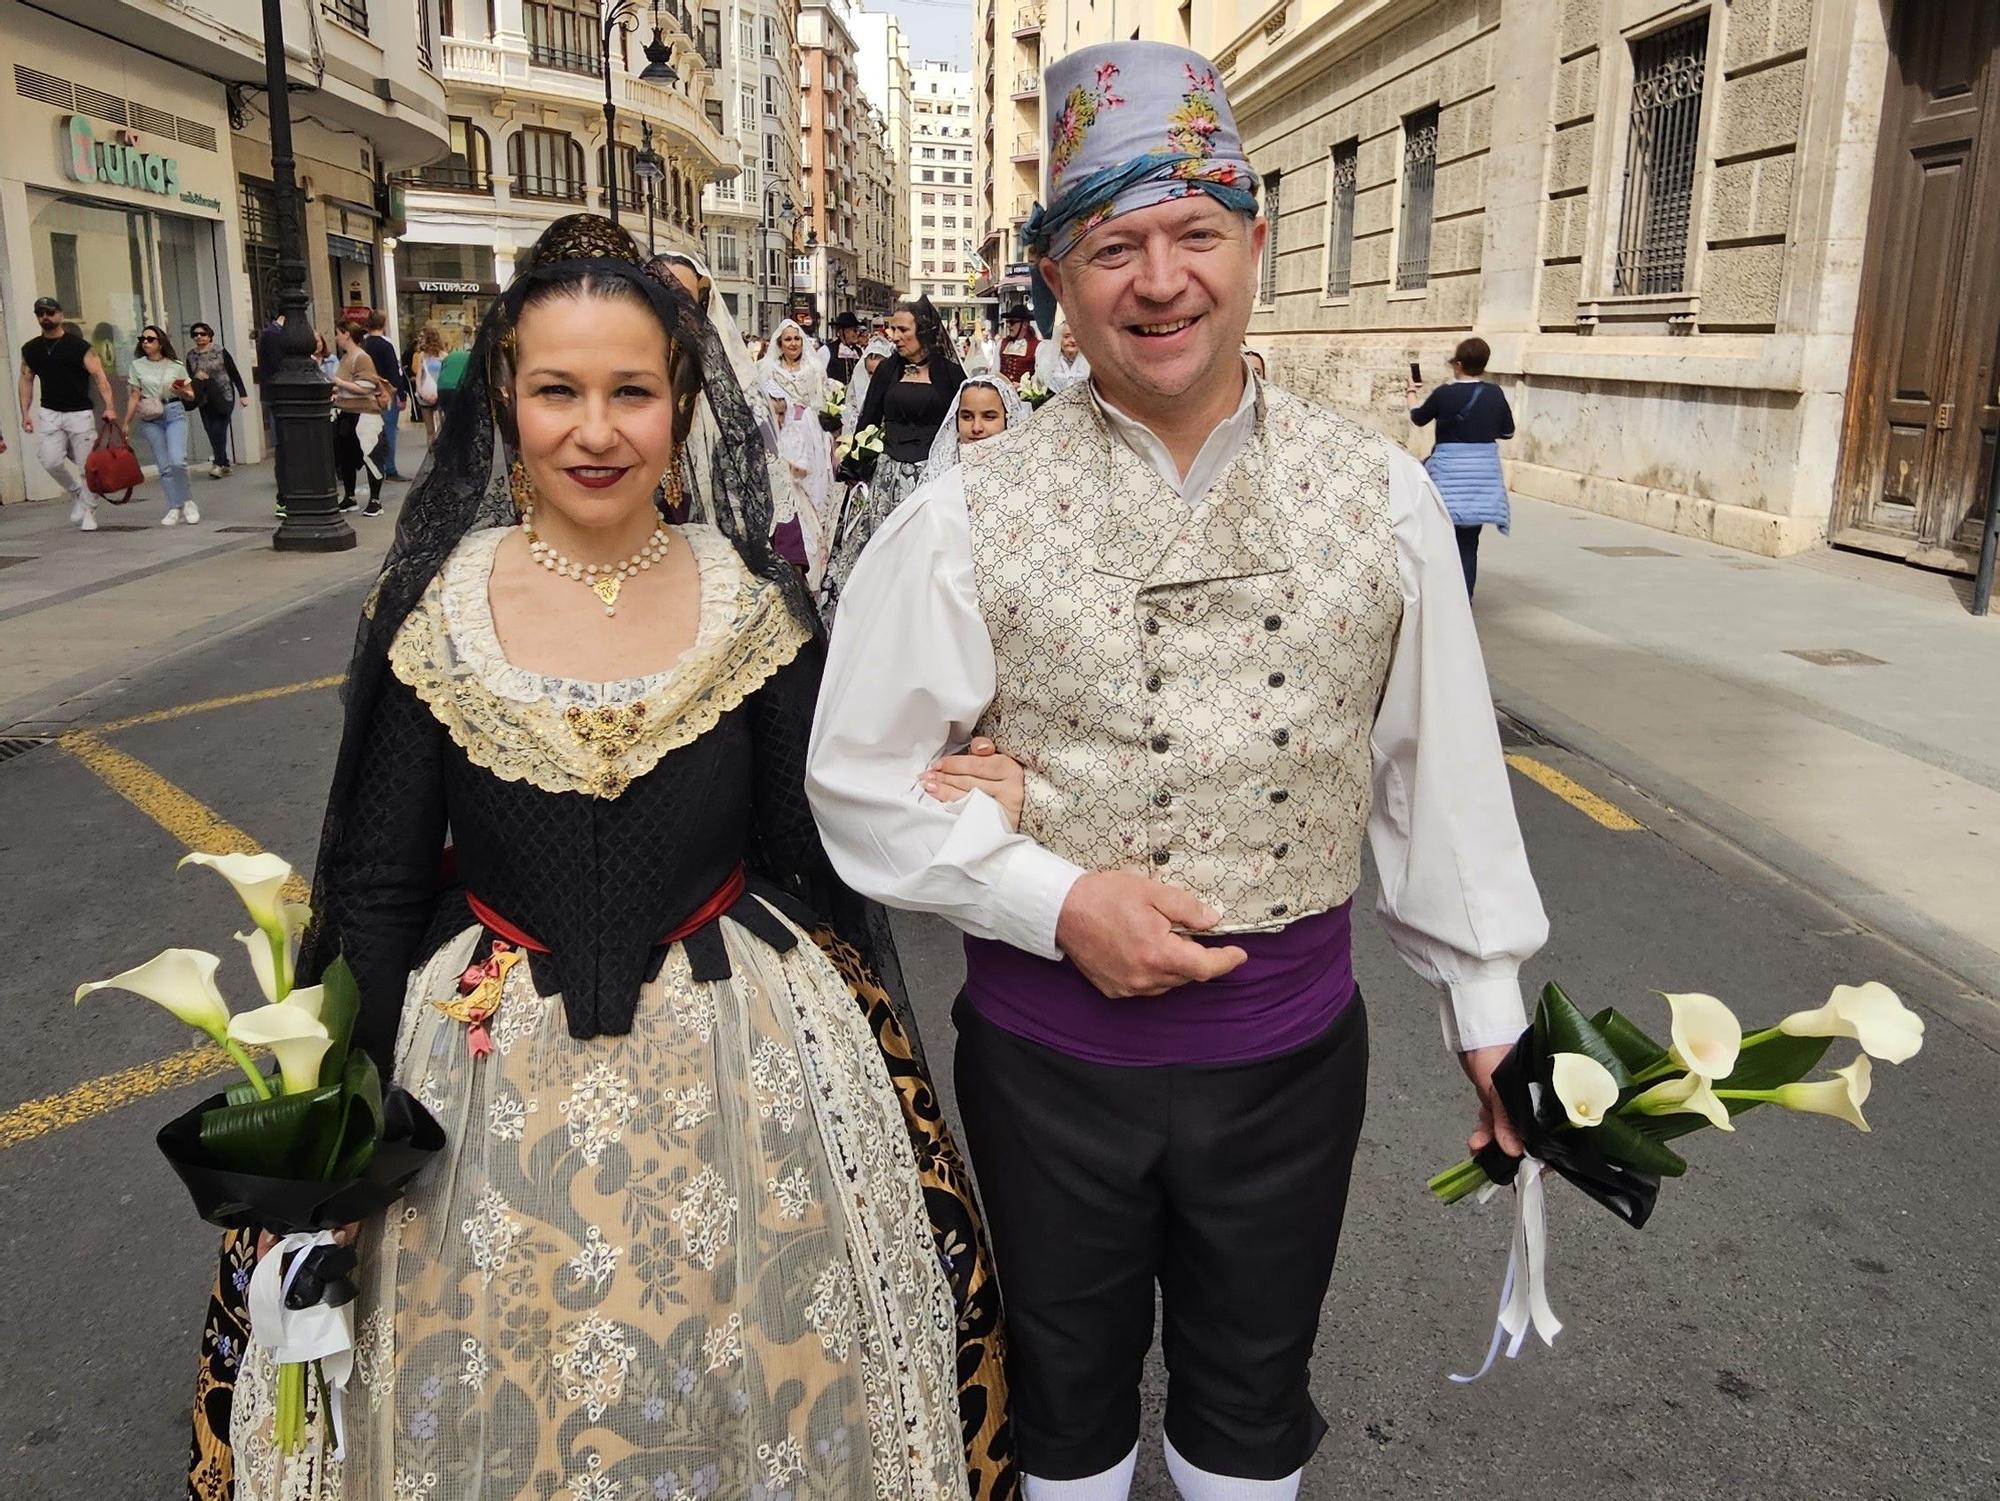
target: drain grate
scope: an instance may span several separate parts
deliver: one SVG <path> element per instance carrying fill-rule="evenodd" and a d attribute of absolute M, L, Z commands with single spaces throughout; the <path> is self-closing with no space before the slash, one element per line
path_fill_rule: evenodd
<path fill-rule="evenodd" d="M 1614 558 L 1678 557 L 1677 553 L 1649 546 L 1588 546 L 1582 549 L 1601 556 Z"/>
<path fill-rule="evenodd" d="M 50 743 L 47 739 L 32 737 L 0 738 L 0 761 L 10 760 Z"/>
<path fill-rule="evenodd" d="M 1840 648 L 1836 649 L 1787 649 L 1786 653 L 1812 664 L 1827 667 L 1888 665 L 1885 661 L 1853 649 Z"/>

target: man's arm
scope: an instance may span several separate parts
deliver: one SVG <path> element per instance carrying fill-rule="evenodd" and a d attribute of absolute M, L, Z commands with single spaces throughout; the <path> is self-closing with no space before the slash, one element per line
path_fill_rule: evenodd
<path fill-rule="evenodd" d="M 21 420 L 24 433 L 34 433 L 32 417 L 34 382 L 35 378 L 34 373 L 24 360 L 19 373 L 18 383 L 18 392 Z"/>
<path fill-rule="evenodd" d="M 1392 943 L 1415 972 L 1445 991 L 1440 1014 L 1447 1043 L 1462 1055 L 1482 1099 L 1482 1133 L 1491 1125 L 1490 1070 L 1527 1024 L 1518 971 L 1547 939 L 1548 924 L 1519 833 L 1488 684 L 1448 515 L 1429 478 L 1412 457 L 1391 446 L 1391 508 L 1405 606 L 1394 657 L 1372 734 L 1374 795 L 1369 830 L 1380 879 L 1378 910 Z M 1511 1132 L 1502 1130 L 1502 1143 L 1512 1149 Z"/>
<path fill-rule="evenodd" d="M 113 415 L 113 397 L 111 385 L 101 360 L 95 350 L 90 350 L 85 357 L 85 368 L 93 380 L 106 415 Z"/>

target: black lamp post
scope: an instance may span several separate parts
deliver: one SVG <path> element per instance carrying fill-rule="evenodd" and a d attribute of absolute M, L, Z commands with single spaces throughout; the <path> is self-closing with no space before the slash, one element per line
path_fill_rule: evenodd
<path fill-rule="evenodd" d="M 281 361 L 263 383 L 264 399 L 272 404 L 277 500 L 284 516 L 272 539 L 276 550 L 326 552 L 355 548 L 356 533 L 336 508 L 332 429 L 328 416 L 332 387 L 314 361 L 303 218 L 295 171 L 281 0 L 262 0 L 272 168 L 278 218 L 279 254 L 277 265 L 279 307 L 284 318 Z"/>
<path fill-rule="evenodd" d="M 605 156 L 610 218 L 615 226 L 619 221 L 619 192 L 611 45 L 614 34 L 629 35 L 639 24 L 640 0 L 613 0 L 601 14 L 600 41 L 600 61 L 605 91 L 604 114 L 607 126 Z M 679 75 L 669 62 L 670 50 L 664 42 L 656 2 L 653 7 L 653 40 L 643 49 L 648 63 L 638 76 L 641 80 L 669 85 L 678 82 Z"/>
<path fill-rule="evenodd" d="M 664 163 L 653 146 L 651 122 L 642 118 L 642 145 L 635 159 L 635 171 L 642 184 L 647 216 L 647 249 L 649 258 L 655 253 L 654 226 L 655 195 L 658 185 L 664 178 Z"/>

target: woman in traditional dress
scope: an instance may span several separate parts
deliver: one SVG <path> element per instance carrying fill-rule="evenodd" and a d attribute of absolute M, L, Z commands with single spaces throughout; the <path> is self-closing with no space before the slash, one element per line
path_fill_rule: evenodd
<path fill-rule="evenodd" d="M 940 474 L 956 465 L 963 448 L 998 435 L 1032 416 L 1031 411 L 1005 377 L 971 376 L 962 382 L 954 398 L 952 421 L 938 431 L 928 464 L 927 478 Z"/>
<path fill-rule="evenodd" d="M 302 976 L 344 954 L 363 993 L 356 1037 L 443 1122 L 450 1144 L 382 1223 L 362 1226 L 354 1376 L 345 1397 L 346 1459 L 327 1458 L 314 1396 L 306 1450 L 284 1457 L 272 1445 L 274 1367 L 261 1347 L 244 1348 L 240 1282 L 252 1249 L 233 1239 L 207 1327 L 193 1494 L 247 1501 L 633 1501 L 637 1498 L 994 1498 L 1014 1495 L 996 1293 L 965 1177 L 902 1013 L 887 926 L 837 881 L 820 848 L 801 784 L 822 644 L 797 574 L 771 554 L 764 453 L 714 331 L 676 285 L 643 272 L 629 234 L 583 214 L 552 225 L 487 319 L 453 420 L 412 496 L 360 626 Z M 667 527 L 654 503 L 705 389 L 722 435 L 707 477 L 719 526 Z M 468 1027 L 468 1008 L 498 1002 L 489 1022 Z"/>
<path fill-rule="evenodd" d="M 858 427 L 881 425 L 885 442 L 865 496 L 850 504 L 826 572 L 836 597 L 873 532 L 922 483 L 933 442 L 952 416 L 955 393 L 967 374 L 952 357 L 950 340 L 928 296 L 900 306 L 890 322 L 889 334 L 895 350 L 871 379 Z"/>
<path fill-rule="evenodd" d="M 1056 325 L 1056 339 L 1040 344 L 1036 354 L 1036 375 L 1041 384 L 1053 395 L 1089 380 L 1089 361 L 1082 352 L 1067 321 L 1063 320 Z"/>
<path fill-rule="evenodd" d="M 827 387 L 824 359 L 797 322 L 788 318 L 781 323 L 758 370 L 760 388 L 775 385 L 783 392 L 782 410 L 773 413 L 778 426 L 778 450 L 787 461 L 802 533 L 810 529 L 814 544 L 819 540 L 833 482 L 830 441 L 818 422 L 817 411 Z M 808 548 L 803 556 L 810 560 L 818 548 Z"/>

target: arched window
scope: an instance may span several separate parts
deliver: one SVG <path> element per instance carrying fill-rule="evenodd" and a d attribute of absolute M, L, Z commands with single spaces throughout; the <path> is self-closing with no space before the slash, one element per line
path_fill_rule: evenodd
<path fill-rule="evenodd" d="M 636 147 L 620 142 L 615 147 L 616 180 L 615 184 L 619 206 L 627 210 L 637 210 L 643 203 L 636 167 Z M 604 147 L 599 147 L 596 154 L 599 187 L 599 203 L 608 210 L 614 182 L 607 168 L 606 153 Z"/>
<path fill-rule="evenodd" d="M 582 203 L 586 196 L 583 147 L 565 132 L 539 127 L 523 127 L 509 138 L 509 162 L 516 196 Z"/>
<path fill-rule="evenodd" d="M 490 141 L 486 133 L 467 117 L 450 117 L 451 155 L 410 173 L 407 180 L 410 186 L 431 190 L 473 193 L 491 195 Z"/>

